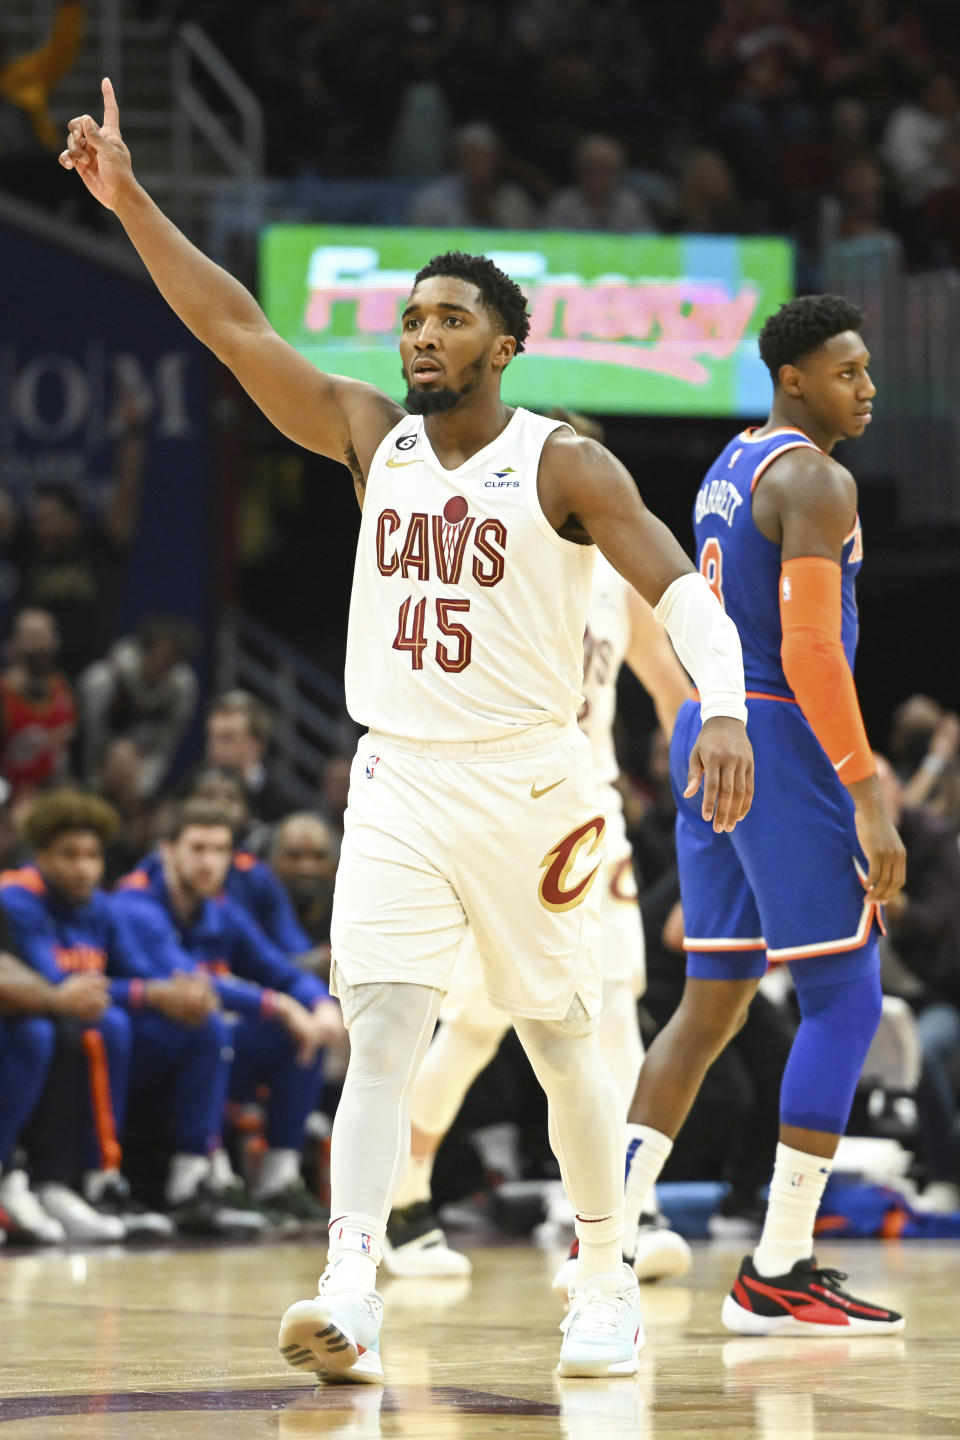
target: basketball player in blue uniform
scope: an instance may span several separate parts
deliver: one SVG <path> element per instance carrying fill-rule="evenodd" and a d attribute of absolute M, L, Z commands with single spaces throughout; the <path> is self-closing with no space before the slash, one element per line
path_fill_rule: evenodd
<path fill-rule="evenodd" d="M 904 884 L 905 853 L 884 804 L 852 677 L 858 625 L 854 588 L 863 553 L 855 482 L 831 454 L 837 442 L 859 437 L 869 422 L 873 394 L 859 311 L 840 297 L 825 295 L 795 299 L 766 321 L 758 344 L 774 382 L 774 403 L 766 424 L 736 436 L 711 466 L 695 500 L 694 521 L 700 570 L 737 626 L 743 646 L 750 735 L 756 758 L 757 795 L 751 812 L 732 834 L 714 832 L 686 798 L 687 759 L 697 709 L 689 701 L 679 712 L 671 750 L 687 967 L 684 1001 L 648 1051 L 629 1116 L 641 1128 L 628 1161 L 627 1210 L 642 1209 L 708 1068 L 741 1024 L 769 960 L 789 965 L 802 1015 L 782 1084 L 780 1140 L 763 1231 L 753 1258 L 745 1259 L 721 1315 L 727 1328 L 743 1334 L 844 1335 L 886 1333 L 903 1328 L 897 1313 L 847 1295 L 839 1272 L 818 1268 L 812 1254 L 815 1217 L 881 1008 L 877 930 L 880 906 Z"/>

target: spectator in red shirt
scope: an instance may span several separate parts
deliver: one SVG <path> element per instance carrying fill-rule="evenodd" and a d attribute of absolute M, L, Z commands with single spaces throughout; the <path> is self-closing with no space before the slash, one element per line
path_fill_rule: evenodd
<path fill-rule="evenodd" d="M 69 766 L 69 749 L 76 726 L 76 704 L 70 684 L 58 667 L 60 640 L 57 624 L 49 611 L 25 608 L 15 616 L 7 646 L 8 667 L 0 674 L 0 771 L 16 797 L 66 777 Z"/>

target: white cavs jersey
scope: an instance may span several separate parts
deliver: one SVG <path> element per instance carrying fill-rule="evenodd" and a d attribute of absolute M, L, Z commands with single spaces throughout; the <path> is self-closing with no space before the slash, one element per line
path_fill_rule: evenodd
<path fill-rule="evenodd" d="M 581 702 L 584 628 L 595 548 L 573 544 L 557 535 L 539 505 L 537 478 L 543 444 L 559 423 L 518 408 L 500 435 L 456 469 L 443 468 L 432 449 L 421 417 L 407 416 L 383 439 L 370 466 L 358 544 L 347 641 L 346 690 L 349 714 L 368 728 L 398 737 L 457 742 L 495 741 L 544 723 L 572 723 Z"/>
<path fill-rule="evenodd" d="M 613 740 L 613 727 L 616 711 L 618 674 L 629 646 L 630 622 L 627 606 L 627 583 L 603 555 L 598 552 L 589 600 L 583 651 L 583 703 L 578 717 L 580 726 L 589 739 L 597 782 L 607 786 L 617 780 L 619 770 Z"/>

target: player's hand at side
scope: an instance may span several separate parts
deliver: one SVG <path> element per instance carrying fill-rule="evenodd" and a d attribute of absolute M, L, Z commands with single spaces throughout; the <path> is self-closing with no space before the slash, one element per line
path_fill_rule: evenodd
<path fill-rule="evenodd" d="M 118 106 L 110 79 L 104 78 L 102 82 L 104 109 L 103 123 L 99 126 L 89 114 L 71 119 L 68 125 L 67 148 L 59 155 L 59 164 L 66 169 L 75 169 L 92 195 L 108 209 L 115 210 L 118 196 L 122 189 L 132 183 L 133 177 L 130 154 L 120 135 Z"/>
<path fill-rule="evenodd" d="M 855 820 L 858 838 L 869 865 L 866 887 L 870 899 L 879 903 L 886 903 L 904 886 L 906 875 L 906 851 L 883 801 L 874 775 L 849 787 L 855 802 Z"/>
<path fill-rule="evenodd" d="M 743 723 L 730 717 L 716 716 L 704 723 L 690 756 L 685 797 L 692 798 L 703 783 L 702 817 L 711 823 L 716 833 L 730 832 L 749 812 L 754 792 L 754 762 L 752 748 Z"/>
<path fill-rule="evenodd" d="M 106 976 L 94 973 L 78 973 L 67 976 L 55 989 L 51 1001 L 51 1010 L 55 1015 L 88 1023 L 95 1023 L 100 1020 L 110 1004 L 110 996 Z"/>

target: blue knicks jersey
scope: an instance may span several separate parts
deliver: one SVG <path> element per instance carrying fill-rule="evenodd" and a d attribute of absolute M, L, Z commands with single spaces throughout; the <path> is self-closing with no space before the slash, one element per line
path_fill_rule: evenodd
<path fill-rule="evenodd" d="M 818 447 L 798 429 L 780 428 L 760 436 L 748 429 L 733 439 L 711 466 L 699 490 L 693 510 L 698 566 L 738 629 L 742 645 L 746 690 L 794 699 L 784 674 L 780 655 L 782 639 L 779 597 L 781 550 L 760 532 L 753 520 L 751 500 L 754 487 L 771 462 L 790 449 Z M 859 518 L 844 542 L 842 558 L 842 643 L 852 671 L 859 632 L 854 583 L 864 557 Z"/>

